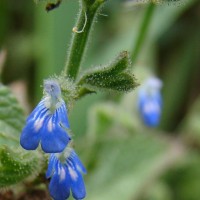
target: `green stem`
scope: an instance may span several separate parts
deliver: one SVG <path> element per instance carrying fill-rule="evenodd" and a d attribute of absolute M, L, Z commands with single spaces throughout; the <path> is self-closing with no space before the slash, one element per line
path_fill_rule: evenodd
<path fill-rule="evenodd" d="M 83 29 L 84 30 L 80 33 L 73 33 L 72 41 L 70 46 L 66 64 L 64 70 L 65 74 L 67 75 L 74 80 L 75 80 L 78 74 L 79 70 L 86 48 L 87 43 L 91 29 L 93 23 L 98 9 L 102 3 L 100 0 L 99 3 L 94 3 L 93 5 L 89 5 L 83 2 L 82 3 L 81 11 L 80 11 L 77 23 L 76 28 L 78 31 Z M 86 24 L 84 23 L 87 22 Z"/>
<path fill-rule="evenodd" d="M 79 88 L 81 89 L 78 91 L 77 99 L 76 97 L 77 100 L 85 96 L 86 95 L 96 93 L 96 92 L 87 88 L 81 87 L 83 88 Z"/>
<path fill-rule="evenodd" d="M 155 7 L 156 6 L 152 3 L 150 3 L 147 8 L 142 21 L 138 34 L 135 45 L 134 46 L 131 56 L 132 63 L 134 64 L 136 62 L 137 58 L 142 46 L 147 34 L 153 14 Z"/>

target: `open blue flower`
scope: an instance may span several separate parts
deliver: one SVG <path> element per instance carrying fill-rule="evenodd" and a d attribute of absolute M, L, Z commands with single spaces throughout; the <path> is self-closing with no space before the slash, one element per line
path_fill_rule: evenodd
<path fill-rule="evenodd" d="M 49 153 L 53 153 L 62 152 L 65 148 L 69 142 L 71 138 L 68 136 L 67 131 L 69 128 L 69 123 L 67 115 L 67 110 L 64 102 L 61 97 L 61 91 L 59 86 L 57 82 L 53 80 L 48 80 L 44 82 L 44 86 L 45 96 L 36 107 L 32 112 L 27 119 L 26 124 L 22 132 L 20 139 L 20 143 L 23 148 L 27 150 L 35 150 L 41 142 L 41 146 L 44 152 Z"/>
<path fill-rule="evenodd" d="M 139 92 L 138 104 L 139 112 L 145 125 L 149 126 L 150 127 L 154 127 L 158 125 L 160 121 L 161 114 L 162 108 L 162 97 L 160 91 L 162 86 L 162 82 L 157 78 L 153 77 L 151 77 L 140 87 Z"/>
<path fill-rule="evenodd" d="M 61 154 L 61 156 L 57 154 L 51 154 L 49 159 L 49 163 L 46 175 L 47 178 L 51 178 L 50 182 L 49 187 L 50 194 L 54 200 L 65 200 L 69 198 L 71 192 L 74 199 L 79 200 L 84 199 L 86 195 L 86 192 L 84 182 L 82 175 L 82 173 L 86 174 L 86 170 L 77 155 L 73 149 L 67 149 L 68 152 L 66 157 L 65 153 Z M 64 158 L 60 157 L 65 156 L 63 162 L 60 161 Z"/>

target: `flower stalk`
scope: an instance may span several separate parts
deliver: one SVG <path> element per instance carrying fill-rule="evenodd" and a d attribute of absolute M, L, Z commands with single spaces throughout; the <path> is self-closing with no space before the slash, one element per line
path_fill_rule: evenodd
<path fill-rule="evenodd" d="M 139 53 L 142 47 L 144 41 L 148 32 L 148 31 L 150 24 L 155 8 L 155 4 L 151 3 L 150 3 L 147 8 L 146 10 L 143 18 L 142 21 L 138 34 L 137 39 L 136 37 L 136 42 L 133 49 L 131 56 L 132 64 L 134 64 L 137 60 Z"/>

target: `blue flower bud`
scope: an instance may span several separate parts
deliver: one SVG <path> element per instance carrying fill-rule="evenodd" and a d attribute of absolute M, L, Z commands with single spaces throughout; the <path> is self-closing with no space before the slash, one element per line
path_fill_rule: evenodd
<path fill-rule="evenodd" d="M 85 185 L 83 180 L 82 173 L 86 174 L 86 170 L 73 149 L 72 149 L 66 148 L 67 153 L 67 155 L 65 151 L 63 154 L 51 154 L 49 158 L 49 162 L 48 167 L 46 174 L 46 178 L 51 178 L 50 182 L 49 187 L 50 194 L 54 200 L 65 200 L 69 198 L 71 192 L 73 197 L 77 200 L 84 199 L 86 195 Z M 59 158 L 63 156 L 66 158 L 62 161 L 64 162 L 60 161 L 64 158 Z"/>
<path fill-rule="evenodd" d="M 44 82 L 45 97 L 39 103 L 26 120 L 26 124 L 22 132 L 20 139 L 20 143 L 23 148 L 27 150 L 35 150 L 41 142 L 41 146 L 44 152 L 49 153 L 53 153 L 62 152 L 65 148 L 71 139 L 67 133 L 67 129 L 69 129 L 69 123 L 67 115 L 67 111 L 65 103 L 61 97 L 61 91 L 58 83 L 54 80 L 49 80 Z"/>
<path fill-rule="evenodd" d="M 138 101 L 138 106 L 139 112 L 144 123 L 146 125 L 150 127 L 154 127 L 158 125 L 160 121 L 161 114 L 162 108 L 162 97 L 160 91 L 162 86 L 162 82 L 158 78 L 152 77 L 151 77 L 142 84 L 139 90 Z"/>
<path fill-rule="evenodd" d="M 59 84 L 54 80 L 45 80 L 44 83 L 44 91 L 52 97 L 54 97 L 58 99 L 61 95 L 61 90 Z"/>

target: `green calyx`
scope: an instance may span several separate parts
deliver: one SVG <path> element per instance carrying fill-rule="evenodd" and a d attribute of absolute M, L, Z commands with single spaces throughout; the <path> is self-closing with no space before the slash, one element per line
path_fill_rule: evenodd
<path fill-rule="evenodd" d="M 97 67 L 88 71 L 82 76 L 78 82 L 78 85 L 84 88 L 84 87 L 95 91 L 101 89 L 105 89 L 119 91 L 128 91 L 132 90 L 138 85 L 133 74 L 131 73 L 130 68 L 131 64 L 129 58 L 128 51 L 123 51 L 125 52 L 120 53 L 115 60 L 106 66 L 103 66 Z"/>

